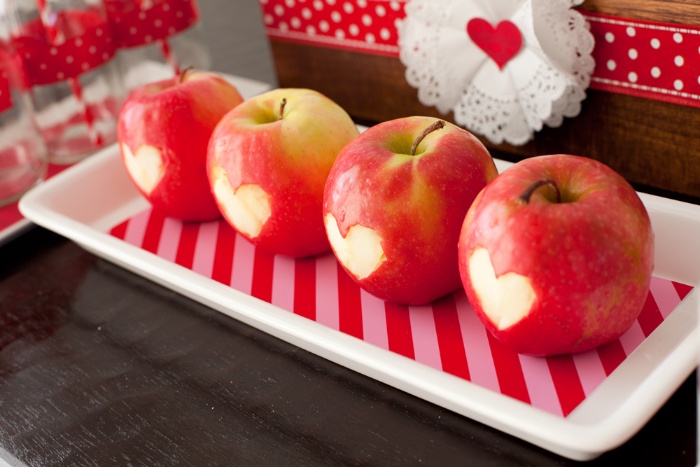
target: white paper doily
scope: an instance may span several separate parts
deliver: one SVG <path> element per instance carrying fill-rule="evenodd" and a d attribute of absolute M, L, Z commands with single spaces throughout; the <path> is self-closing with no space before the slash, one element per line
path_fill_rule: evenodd
<path fill-rule="evenodd" d="M 497 144 L 505 142 L 515 145 L 526 144 L 544 125 L 558 127 L 564 118 L 578 116 L 595 64 L 591 55 L 594 41 L 584 17 L 572 8 L 584 0 L 409 0 L 405 6 L 406 18 L 398 24 L 400 57 L 405 66 L 407 82 L 417 89 L 420 103 L 435 107 L 442 113 L 453 111 L 457 123 Z M 493 56 L 476 43 L 466 26 L 474 19 L 486 20 L 499 33 L 499 23 L 505 20 L 516 26 L 521 36 L 521 45 L 517 52 L 500 68 Z"/>

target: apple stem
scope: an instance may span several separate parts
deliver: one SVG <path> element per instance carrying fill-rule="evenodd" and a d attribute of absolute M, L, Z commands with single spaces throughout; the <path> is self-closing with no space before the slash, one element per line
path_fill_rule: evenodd
<path fill-rule="evenodd" d="M 542 186 L 546 185 L 550 185 L 555 189 L 556 195 L 556 202 L 561 204 L 561 196 L 560 191 L 555 181 L 551 179 L 540 179 L 528 187 L 518 198 L 526 204 L 528 204 L 532 195 L 536 190 Z"/>
<path fill-rule="evenodd" d="M 445 127 L 445 122 L 442 120 L 438 120 L 425 129 L 423 131 L 416 139 L 413 144 L 410 151 L 411 156 L 415 155 L 417 148 L 420 143 L 426 136 L 432 132 Z"/>
<path fill-rule="evenodd" d="M 282 98 L 280 105 L 278 116 L 278 120 L 282 120 L 283 118 L 283 113 L 287 102 L 286 98 Z"/>
<path fill-rule="evenodd" d="M 186 74 L 190 71 L 194 69 L 194 67 L 193 66 L 189 66 L 185 68 L 180 72 L 178 82 L 181 83 L 182 83 Z"/>

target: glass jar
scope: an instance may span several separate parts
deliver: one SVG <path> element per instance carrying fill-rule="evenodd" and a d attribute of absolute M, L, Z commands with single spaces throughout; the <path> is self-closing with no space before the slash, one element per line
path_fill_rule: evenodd
<path fill-rule="evenodd" d="M 36 122 L 49 151 L 49 161 L 58 164 L 72 163 L 115 141 L 118 115 L 125 96 L 125 92 L 114 57 L 116 50 L 101 0 L 7 0 L 7 12 L 11 42 L 22 62 L 29 93 L 35 113 Z"/>
<path fill-rule="evenodd" d="M 21 195 L 44 179 L 47 171 L 47 153 L 45 144 L 36 126 L 19 65 L 9 45 L 4 39 L 0 37 L 0 206 L 4 206 L 17 200 Z"/>

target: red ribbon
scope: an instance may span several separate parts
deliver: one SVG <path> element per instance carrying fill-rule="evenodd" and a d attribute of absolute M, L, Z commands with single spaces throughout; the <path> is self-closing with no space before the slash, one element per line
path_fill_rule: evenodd
<path fill-rule="evenodd" d="M 195 0 L 104 0 L 112 32 L 118 48 L 127 48 L 140 46 L 165 39 L 191 27 L 199 20 L 199 11 Z"/>
<path fill-rule="evenodd" d="M 590 88 L 700 108 L 700 27 L 620 18 L 581 11 L 589 22 L 596 44 L 593 54 L 596 65 Z M 341 1 L 333 0 L 296 1 L 276 0 L 261 0 L 263 19 L 267 35 L 272 39 L 394 57 L 399 57 L 398 35 L 395 23 L 405 17 L 405 1 L 367 0 Z"/>
<path fill-rule="evenodd" d="M 607 15 L 586 13 L 596 44 L 593 55 L 596 62 L 596 68 L 591 81 L 591 88 L 652 99 L 700 108 L 700 27 L 619 18 Z"/>
<path fill-rule="evenodd" d="M 115 49 L 104 13 L 97 9 L 89 9 L 84 11 L 64 10 L 56 13 L 57 20 L 47 29 L 39 17 L 25 24 L 17 31 L 13 31 L 11 42 L 23 66 L 24 78 L 27 86 L 42 85 L 49 84 L 73 78 L 104 64 L 114 56 Z"/>

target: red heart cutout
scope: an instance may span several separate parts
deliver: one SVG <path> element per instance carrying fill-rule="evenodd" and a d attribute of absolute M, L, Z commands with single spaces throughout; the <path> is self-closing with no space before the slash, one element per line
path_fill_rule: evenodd
<path fill-rule="evenodd" d="M 519 52 L 522 46 L 522 36 L 517 26 L 512 22 L 508 20 L 503 20 L 494 28 L 489 22 L 482 18 L 473 18 L 467 23 L 466 28 L 467 33 L 473 42 L 485 52 L 498 66 L 500 70 Z"/>

